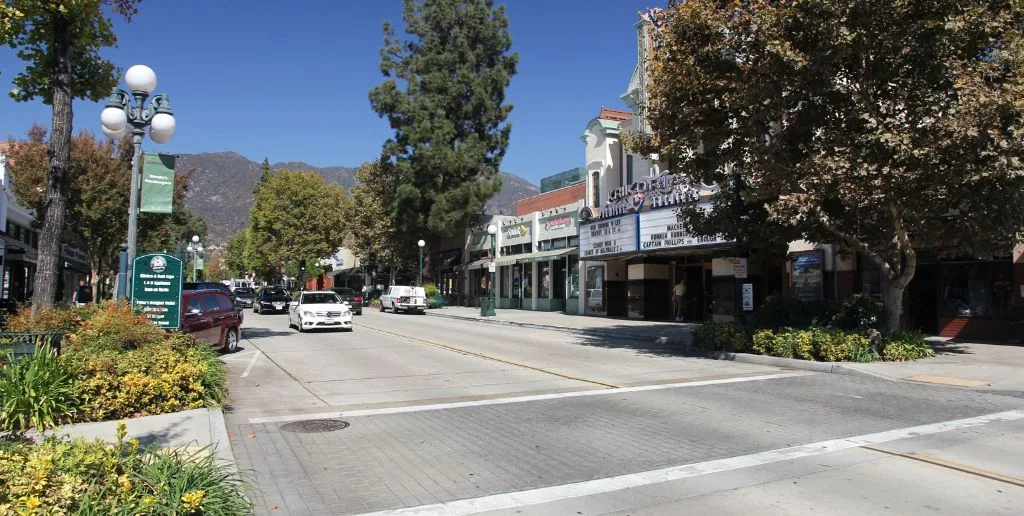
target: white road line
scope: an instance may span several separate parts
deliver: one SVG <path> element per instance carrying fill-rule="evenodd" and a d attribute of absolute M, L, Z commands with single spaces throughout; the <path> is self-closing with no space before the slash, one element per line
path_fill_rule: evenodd
<path fill-rule="evenodd" d="M 260 350 L 256 350 L 253 357 L 244 371 L 241 376 L 242 379 L 248 376 L 262 353 Z"/>
<path fill-rule="evenodd" d="M 361 516 L 434 515 L 461 515 L 548 503 L 566 499 L 595 495 L 636 487 L 791 460 L 854 448 L 993 423 L 1018 420 L 1024 418 L 1024 410 L 1017 410 L 964 419 L 943 422 L 819 442 L 728 458 L 577 483 L 406 508 L 368 513 Z"/>
<path fill-rule="evenodd" d="M 343 417 L 351 417 L 392 414 L 450 409 L 557 399 L 576 397 L 617 394 L 646 391 L 725 384 L 803 376 L 815 373 L 794 372 L 766 375 L 652 385 L 546 394 L 473 401 L 385 408 L 322 413 L 250 418 L 248 423 L 253 424 L 286 422 Z"/>

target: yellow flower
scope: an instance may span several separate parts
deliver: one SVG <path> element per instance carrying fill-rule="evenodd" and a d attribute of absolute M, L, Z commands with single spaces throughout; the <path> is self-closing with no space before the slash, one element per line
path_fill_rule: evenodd
<path fill-rule="evenodd" d="M 41 506 L 42 503 L 37 496 L 30 496 L 25 502 L 26 507 L 30 510 L 34 511 L 36 509 Z"/>
<path fill-rule="evenodd" d="M 205 493 L 203 490 L 197 490 L 185 494 L 181 498 L 184 509 L 190 512 L 193 512 L 201 508 L 201 506 Z"/>
<path fill-rule="evenodd" d="M 150 505 L 152 504 L 156 501 L 155 497 L 148 495 L 143 497 L 141 501 L 143 505 Z"/>

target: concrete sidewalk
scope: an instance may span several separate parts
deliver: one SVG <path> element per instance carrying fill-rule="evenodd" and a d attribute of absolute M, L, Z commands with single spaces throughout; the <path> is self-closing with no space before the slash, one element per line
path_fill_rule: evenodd
<path fill-rule="evenodd" d="M 141 446 L 153 445 L 165 448 L 176 448 L 187 446 L 191 451 L 210 446 L 213 454 L 220 459 L 234 463 L 234 459 L 231 448 L 222 411 L 218 409 L 197 409 L 180 412 L 120 420 L 125 422 L 127 434 L 126 439 L 138 439 Z M 118 421 L 73 424 L 61 427 L 54 433 L 71 437 L 97 438 L 110 442 L 116 442 L 116 429 Z"/>
<path fill-rule="evenodd" d="M 936 356 L 911 362 L 879 362 L 863 364 L 855 363 L 843 364 L 848 368 L 874 375 L 896 380 L 923 382 L 963 387 L 1009 395 L 1024 397 L 1024 346 L 1008 344 L 990 344 L 959 342 L 943 338 L 929 338 L 929 342 L 936 350 Z"/>
<path fill-rule="evenodd" d="M 684 345 L 689 343 L 691 338 L 691 330 L 697 324 L 648 321 L 632 319 L 572 315 L 559 312 L 545 312 L 510 309 L 497 309 L 495 317 L 481 317 L 479 308 L 450 306 L 441 309 L 427 310 L 426 315 L 495 324 L 555 330 L 587 335 L 598 335 L 633 340 Z"/>
<path fill-rule="evenodd" d="M 941 338 L 932 338 L 928 340 L 936 350 L 936 357 L 911 362 L 839 363 L 814 362 L 740 353 L 721 354 L 718 358 L 816 371 L 849 374 L 863 374 L 894 380 L 940 384 L 1024 397 L 1024 346 L 959 342 Z M 694 323 L 674 323 L 573 315 L 556 312 L 539 312 L 524 310 L 498 309 L 495 317 L 481 317 L 479 308 L 459 307 L 448 307 L 441 309 L 427 311 L 427 315 L 487 323 L 555 330 L 588 335 L 596 335 L 685 346 L 689 344 Z"/>

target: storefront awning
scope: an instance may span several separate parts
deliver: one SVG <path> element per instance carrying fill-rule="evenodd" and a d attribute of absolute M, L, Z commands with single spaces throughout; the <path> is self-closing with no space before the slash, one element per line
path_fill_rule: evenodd
<path fill-rule="evenodd" d="M 456 269 L 461 270 L 469 270 L 485 268 L 492 262 L 490 258 L 485 259 L 477 260 L 461 266 L 456 267 Z"/>
<path fill-rule="evenodd" d="M 497 266 L 506 266 L 515 263 L 528 263 L 545 261 L 562 257 L 567 255 L 578 254 L 578 247 L 572 247 L 570 248 L 556 249 L 523 254 L 519 255 L 498 258 L 495 262 Z"/>

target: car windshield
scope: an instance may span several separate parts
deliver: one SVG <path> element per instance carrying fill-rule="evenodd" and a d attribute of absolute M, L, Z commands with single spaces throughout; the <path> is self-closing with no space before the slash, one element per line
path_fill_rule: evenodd
<path fill-rule="evenodd" d="M 302 295 L 302 304 L 336 304 L 341 302 L 337 295 L 333 293 L 311 293 Z"/>
<path fill-rule="evenodd" d="M 248 288 L 236 288 L 234 292 L 237 295 L 251 295 L 253 294 L 253 290 Z"/>
<path fill-rule="evenodd" d="M 356 292 L 352 289 L 348 288 L 335 288 L 337 289 L 332 289 L 337 293 L 343 295 L 351 295 L 355 293 Z"/>
<path fill-rule="evenodd" d="M 262 291 L 266 294 L 264 295 L 275 296 L 281 296 L 286 295 L 284 290 L 280 288 L 269 288 Z"/>

